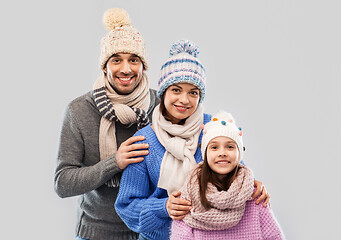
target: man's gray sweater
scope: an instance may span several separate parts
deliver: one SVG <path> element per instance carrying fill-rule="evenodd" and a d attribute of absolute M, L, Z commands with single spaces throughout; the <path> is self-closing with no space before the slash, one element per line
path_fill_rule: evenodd
<path fill-rule="evenodd" d="M 118 192 L 119 187 L 108 187 L 105 183 L 115 175 L 122 172 L 117 165 L 115 159 L 115 155 L 104 160 L 100 161 L 99 147 L 99 129 L 101 116 L 96 106 L 91 92 L 90 92 L 72 101 L 68 106 L 66 111 L 61 133 L 59 149 L 55 174 L 55 190 L 60 197 L 65 198 L 80 195 L 78 213 L 78 222 L 76 232 L 77 235 L 92 240 L 137 239 L 138 235 L 127 228 L 115 211 L 114 205 Z M 128 126 L 116 122 L 116 132 L 117 146 L 133 135 L 137 130 L 136 123 Z M 151 102 L 148 112 L 148 115 L 151 120 L 153 110 L 159 102 L 155 90 L 150 90 Z"/>

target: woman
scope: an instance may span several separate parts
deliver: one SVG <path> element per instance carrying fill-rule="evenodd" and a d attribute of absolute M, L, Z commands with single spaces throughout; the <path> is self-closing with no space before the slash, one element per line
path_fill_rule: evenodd
<path fill-rule="evenodd" d="M 141 142 L 149 145 L 149 153 L 142 162 L 130 165 L 125 169 L 121 181 L 120 190 L 115 205 L 118 214 L 131 230 L 141 233 L 139 239 L 169 239 L 169 234 L 171 219 L 180 219 L 191 209 L 190 202 L 175 198 L 173 192 L 181 187 L 187 175 L 202 159 L 199 144 L 202 136 L 200 126 L 208 122 L 212 116 L 203 113 L 201 103 L 205 95 L 205 69 L 197 58 L 199 52 L 197 46 L 191 42 L 182 40 L 175 43 L 170 50 L 171 56 L 161 68 L 161 76 L 158 84 L 159 86 L 158 94 L 161 99 L 160 105 L 155 108 L 153 115 L 152 124 L 138 131 L 135 136 L 143 135 L 146 139 Z"/>

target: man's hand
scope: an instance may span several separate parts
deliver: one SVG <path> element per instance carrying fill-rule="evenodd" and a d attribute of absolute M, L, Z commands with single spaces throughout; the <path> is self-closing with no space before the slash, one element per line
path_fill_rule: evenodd
<path fill-rule="evenodd" d="M 174 220 L 179 220 L 183 219 L 188 212 L 189 212 L 192 207 L 191 206 L 191 202 L 183 199 L 178 198 L 181 194 L 182 193 L 178 191 L 174 191 L 169 197 L 166 203 L 166 205 L 167 211 L 171 219 L 172 218 Z"/>
<path fill-rule="evenodd" d="M 267 193 L 266 189 L 262 182 L 255 180 L 254 181 L 254 186 L 256 187 L 256 191 L 253 193 L 252 198 L 253 199 L 260 197 L 256 200 L 256 204 L 258 204 L 264 200 L 263 207 L 267 207 L 268 204 L 270 207 L 269 199 L 270 201 L 270 197 L 269 193 Z"/>
<path fill-rule="evenodd" d="M 149 146 L 148 144 L 133 144 L 136 142 L 144 140 L 146 138 L 143 136 L 133 136 L 135 137 L 131 137 L 122 143 L 115 155 L 115 157 L 118 167 L 122 170 L 126 168 L 129 164 L 134 163 L 140 162 L 144 160 L 143 156 L 148 155 L 149 151 L 147 150 Z"/>

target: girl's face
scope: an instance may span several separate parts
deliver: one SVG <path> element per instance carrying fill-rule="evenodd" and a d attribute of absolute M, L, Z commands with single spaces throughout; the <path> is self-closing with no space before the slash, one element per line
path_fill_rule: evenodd
<path fill-rule="evenodd" d="M 206 152 L 207 156 L 207 161 L 210 168 L 217 174 L 220 179 L 222 179 L 236 167 L 239 161 L 239 151 L 237 146 L 235 142 L 230 138 L 222 136 L 213 138 L 208 144 Z"/>
<path fill-rule="evenodd" d="M 191 84 L 187 83 L 177 83 L 179 84 L 174 84 L 167 88 L 164 94 L 164 105 L 166 110 L 167 116 L 173 124 L 178 124 L 182 120 L 187 118 L 193 114 L 197 108 L 199 103 L 200 95 L 200 90 L 195 86 Z"/>

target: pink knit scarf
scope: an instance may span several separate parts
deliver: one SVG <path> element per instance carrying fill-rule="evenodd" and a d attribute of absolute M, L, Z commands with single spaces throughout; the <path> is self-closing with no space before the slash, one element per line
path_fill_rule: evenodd
<path fill-rule="evenodd" d="M 181 198 L 192 201 L 192 209 L 189 214 L 187 214 L 183 220 L 186 224 L 193 228 L 196 228 L 204 230 L 222 230 L 230 228 L 238 224 L 244 214 L 246 201 L 251 200 L 251 198 L 253 191 L 254 180 L 252 171 L 246 167 L 242 166 L 239 171 L 235 179 L 227 191 L 219 191 L 213 184 L 209 183 L 206 194 L 207 199 L 213 207 L 211 209 L 207 210 L 202 206 L 200 201 L 199 186 L 196 169 L 191 175 L 192 177 L 188 178 L 184 186 L 180 189 L 181 193 Z"/>

